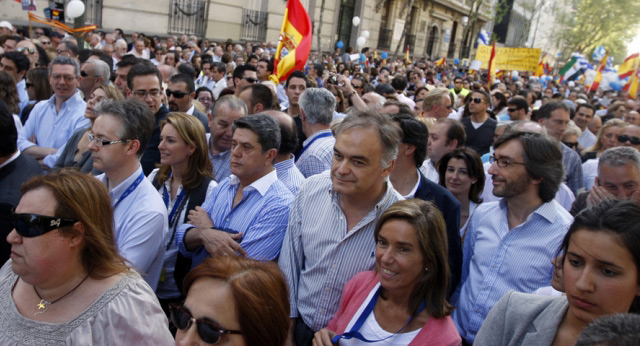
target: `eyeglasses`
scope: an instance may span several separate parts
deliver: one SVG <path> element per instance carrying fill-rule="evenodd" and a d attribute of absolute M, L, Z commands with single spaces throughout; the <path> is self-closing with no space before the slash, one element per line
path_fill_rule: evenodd
<path fill-rule="evenodd" d="M 60 54 L 65 53 L 69 51 L 68 49 L 64 50 L 62 50 L 58 49 L 57 51 L 56 49 L 56 52 L 58 55 L 62 55 Z"/>
<path fill-rule="evenodd" d="M 223 334 L 242 334 L 242 332 L 237 330 L 227 330 L 221 327 L 216 323 L 208 318 L 194 319 L 192 315 L 185 307 L 174 304 L 170 304 L 170 317 L 171 321 L 178 329 L 183 330 L 189 329 L 194 322 L 196 325 L 198 334 L 205 343 L 212 344 L 217 344 Z"/>
<path fill-rule="evenodd" d="M 32 48 L 28 47 L 20 47 L 16 49 L 18 52 L 22 53 L 26 51 L 29 55 L 33 55 L 35 52 L 36 51 Z"/>
<path fill-rule="evenodd" d="M 82 71 L 82 69 L 80 73 L 81 77 L 85 78 L 89 76 L 89 75 L 86 71 Z"/>
<path fill-rule="evenodd" d="M 254 84 L 259 82 L 259 79 L 254 78 L 250 77 L 244 77 L 243 79 L 250 83 Z"/>
<path fill-rule="evenodd" d="M 40 43 L 43 45 L 46 45 L 51 44 L 51 41 L 42 41 L 41 39 Z"/>
<path fill-rule="evenodd" d="M 352 87 L 358 89 L 364 88 L 363 87 L 363 85 L 360 85 L 352 84 Z"/>
<path fill-rule="evenodd" d="M 618 141 L 622 143 L 630 142 L 633 145 L 640 145 L 640 139 L 639 137 L 624 135 L 618 135 L 617 138 Z"/>
<path fill-rule="evenodd" d="M 56 229 L 63 227 L 72 225 L 77 222 L 77 220 L 34 214 L 30 214 L 26 213 L 16 214 L 14 208 L 11 211 L 11 216 L 13 224 L 13 227 L 20 236 L 29 238 L 39 236 Z"/>
<path fill-rule="evenodd" d="M 578 148 L 579 143 L 577 142 L 570 142 L 562 141 L 562 143 L 566 145 L 568 147 L 575 150 L 576 149 Z"/>
<path fill-rule="evenodd" d="M 478 104 L 483 102 L 484 101 L 480 98 L 473 98 L 471 101 Z"/>
<path fill-rule="evenodd" d="M 514 112 L 520 109 L 521 108 L 507 108 L 507 110 L 509 113 Z"/>
<path fill-rule="evenodd" d="M 525 163 L 512 161 L 506 158 L 497 158 L 493 155 L 489 157 L 489 162 L 490 164 L 497 163 L 498 166 L 503 168 L 508 166 L 512 164 L 518 164 L 525 165 Z"/>
<path fill-rule="evenodd" d="M 167 97 L 171 97 L 172 95 L 176 98 L 180 99 L 187 95 L 191 94 L 188 92 L 175 91 L 168 89 L 166 89 L 166 93 Z"/>
<path fill-rule="evenodd" d="M 55 81 L 60 81 L 58 80 L 63 79 L 67 82 L 70 82 L 76 79 L 77 79 L 77 77 L 73 75 L 61 75 L 55 74 L 50 77 Z"/>
<path fill-rule="evenodd" d="M 161 90 L 155 89 L 153 89 L 149 91 L 143 90 L 136 90 L 132 92 L 136 97 L 142 99 L 146 98 L 147 95 L 149 95 L 154 98 L 159 96 L 161 94 Z"/>
<path fill-rule="evenodd" d="M 132 140 L 105 140 L 98 138 L 96 138 L 94 134 L 89 133 L 88 136 L 89 141 L 94 143 L 98 147 L 102 147 L 106 145 L 114 144 L 119 143 L 125 143 L 130 141 Z"/>
<path fill-rule="evenodd" d="M 34 85 L 34 84 L 27 82 L 25 84 L 25 88 L 33 87 Z"/>

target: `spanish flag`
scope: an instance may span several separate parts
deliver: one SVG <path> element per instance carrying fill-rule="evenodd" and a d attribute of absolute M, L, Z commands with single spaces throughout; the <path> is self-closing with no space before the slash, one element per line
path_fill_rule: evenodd
<path fill-rule="evenodd" d="M 619 68 L 618 71 L 619 78 L 622 79 L 626 78 L 632 75 L 636 69 L 634 67 L 640 59 L 640 55 L 639 53 L 635 53 L 626 58 Z"/>
<path fill-rule="evenodd" d="M 494 77 L 496 68 L 495 67 L 496 46 L 496 42 L 494 41 L 489 61 L 488 66 L 488 77 L 487 82 L 491 85 L 493 82 Z"/>
<path fill-rule="evenodd" d="M 597 91 L 599 87 L 599 85 L 602 79 L 602 72 L 604 69 L 606 65 L 608 58 L 608 52 L 603 58 L 600 63 L 597 69 L 597 73 L 594 80 L 591 85 L 588 89 L 589 93 L 591 91 Z"/>
<path fill-rule="evenodd" d="M 277 84 L 287 79 L 291 72 L 297 70 L 304 70 L 305 65 L 309 55 L 312 41 L 312 28 L 310 19 L 307 12 L 299 0 L 288 0 L 287 7 L 285 11 L 284 18 L 279 41 L 276 52 L 274 64 L 274 74 L 269 78 Z M 282 57 L 283 49 L 289 53 Z"/>
<path fill-rule="evenodd" d="M 410 59 L 409 48 L 410 48 L 407 44 L 407 46 L 404 58 L 405 59 L 405 63 L 407 64 L 411 64 L 413 62 Z"/>
<path fill-rule="evenodd" d="M 545 53 L 539 62 L 536 74 L 537 77 L 541 77 L 544 73 L 545 75 L 545 65 L 546 53 Z"/>
<path fill-rule="evenodd" d="M 443 57 L 443 58 L 440 59 L 435 62 L 436 66 L 439 67 L 443 66 L 445 64 L 446 60 L 447 59 Z"/>
<path fill-rule="evenodd" d="M 631 77 L 628 82 L 623 88 L 623 90 L 628 91 L 630 99 L 635 99 L 637 95 L 639 83 L 640 73 L 640 61 L 636 60 L 636 61 L 633 67 L 634 68 L 631 74 Z"/>

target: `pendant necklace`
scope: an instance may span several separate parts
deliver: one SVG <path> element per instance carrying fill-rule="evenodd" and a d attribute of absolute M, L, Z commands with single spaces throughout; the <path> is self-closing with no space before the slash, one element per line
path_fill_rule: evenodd
<path fill-rule="evenodd" d="M 87 274 L 75 287 L 61 297 L 50 302 L 41 297 L 35 286 L 33 286 L 34 290 L 40 301 L 36 306 L 38 310 L 33 314 L 36 315 L 41 314 L 46 312 L 48 308 L 48 306 L 57 302 L 61 300 L 69 295 L 73 292 L 88 278 L 89 274 Z"/>

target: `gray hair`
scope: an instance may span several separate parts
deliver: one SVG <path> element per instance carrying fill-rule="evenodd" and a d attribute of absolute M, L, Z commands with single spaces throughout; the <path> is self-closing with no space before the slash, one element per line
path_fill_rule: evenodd
<path fill-rule="evenodd" d="M 634 148 L 621 146 L 612 148 L 606 150 L 602 153 L 598 162 L 598 175 L 600 174 L 600 170 L 603 164 L 612 167 L 618 167 L 626 165 L 627 163 L 631 163 L 635 165 L 640 172 L 640 152 Z"/>
<path fill-rule="evenodd" d="M 93 65 L 94 69 L 94 76 L 103 78 L 103 84 L 105 85 L 109 84 L 110 80 L 110 76 L 111 74 L 110 69 L 107 63 L 99 59 L 90 59 L 85 62 L 85 64 Z"/>
<path fill-rule="evenodd" d="M 54 65 L 70 65 L 74 67 L 76 78 L 80 78 L 80 67 L 77 61 L 74 59 L 70 57 L 62 56 L 57 56 L 51 63 L 49 66 L 48 73 L 50 75 L 52 74 L 52 70 Z"/>
<path fill-rule="evenodd" d="M 564 134 L 563 133 L 563 137 L 566 136 L 571 135 L 575 135 L 578 137 L 580 137 L 582 133 L 581 129 L 572 121 L 571 120 L 568 124 Z"/>
<path fill-rule="evenodd" d="M 388 168 L 392 161 L 396 159 L 398 151 L 398 146 L 401 142 L 402 138 L 399 127 L 394 124 L 389 117 L 384 115 L 378 111 L 372 110 L 357 111 L 349 115 L 341 122 L 334 124 L 332 129 L 336 138 L 343 131 L 358 127 L 363 128 L 373 128 L 377 130 L 380 136 L 382 151 L 382 158 L 380 163 L 383 168 Z"/>
<path fill-rule="evenodd" d="M 600 317 L 589 324 L 584 328 L 575 344 L 577 346 L 633 346 L 637 345 L 640 340 L 640 315 L 633 313 L 624 313 Z"/>
<path fill-rule="evenodd" d="M 220 107 L 224 105 L 228 106 L 230 111 L 242 111 L 246 116 L 248 113 L 248 108 L 245 102 L 241 99 L 233 95 L 226 95 L 219 98 L 215 103 L 212 112 L 214 119 L 218 115 Z"/>
<path fill-rule="evenodd" d="M 127 47 L 127 44 L 125 40 L 121 38 L 114 43 L 114 48 Z"/>
<path fill-rule="evenodd" d="M 116 100 L 108 99 L 101 102 L 96 106 L 94 113 L 99 116 L 103 114 L 107 114 L 116 118 L 120 121 L 122 125 L 120 135 L 120 140 L 138 140 L 140 143 L 140 148 L 136 154 L 140 158 L 147 147 L 152 135 L 155 125 L 155 117 L 150 108 L 145 104 L 132 98 L 123 100 Z"/>
<path fill-rule="evenodd" d="M 238 128 L 243 129 L 247 129 L 255 133 L 262 148 L 262 154 L 271 149 L 279 150 L 281 138 L 280 128 L 278 122 L 270 116 L 265 114 L 260 113 L 240 118 L 234 121 L 233 126 L 234 133 Z"/>
<path fill-rule="evenodd" d="M 334 113 L 336 106 L 336 100 L 334 95 L 329 90 L 322 88 L 309 88 L 304 91 L 300 97 L 299 104 L 306 117 L 308 124 L 321 124 L 328 125 L 332 122 Z"/>
<path fill-rule="evenodd" d="M 423 111 L 430 111 L 435 105 L 439 105 L 439 106 L 443 105 L 443 97 L 449 97 L 449 90 L 445 88 L 441 88 L 439 87 L 427 92 L 426 96 L 424 97 L 423 104 Z"/>

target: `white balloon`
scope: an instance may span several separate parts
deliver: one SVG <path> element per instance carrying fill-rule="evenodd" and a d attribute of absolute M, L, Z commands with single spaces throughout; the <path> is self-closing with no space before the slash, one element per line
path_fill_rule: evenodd
<path fill-rule="evenodd" d="M 362 33 L 362 37 L 366 38 L 364 39 L 369 38 L 370 33 L 368 32 L 370 31 L 364 30 Z"/>
<path fill-rule="evenodd" d="M 352 21 L 353 25 L 357 27 L 360 23 L 361 21 L 359 17 L 358 16 L 354 16 Z"/>
<path fill-rule="evenodd" d="M 357 40 L 357 45 L 358 47 L 362 47 L 364 46 L 366 42 L 366 38 L 361 36 Z"/>
<path fill-rule="evenodd" d="M 73 19 L 79 17 L 83 14 L 85 10 L 85 6 L 83 2 L 79 0 L 71 0 L 67 5 L 66 10 L 66 14 L 68 17 Z"/>

